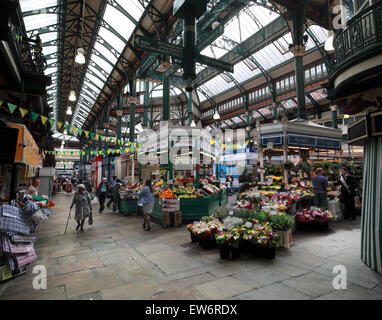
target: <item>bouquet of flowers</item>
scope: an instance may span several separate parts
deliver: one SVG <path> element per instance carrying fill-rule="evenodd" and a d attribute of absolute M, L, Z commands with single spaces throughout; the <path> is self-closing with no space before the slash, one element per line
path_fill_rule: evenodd
<path fill-rule="evenodd" d="M 210 221 L 206 222 L 202 221 L 197 223 L 187 225 L 187 229 L 191 231 L 192 233 L 201 238 L 207 238 L 211 237 L 212 234 L 218 233 L 223 231 L 224 226 L 222 223 L 214 221 Z"/>

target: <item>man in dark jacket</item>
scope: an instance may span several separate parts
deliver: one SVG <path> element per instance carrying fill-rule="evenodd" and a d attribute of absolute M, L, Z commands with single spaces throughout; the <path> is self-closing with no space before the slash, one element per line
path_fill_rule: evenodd
<path fill-rule="evenodd" d="M 90 193 L 92 193 L 92 185 L 90 180 L 89 179 L 85 181 L 84 186 L 85 184 L 86 190 Z"/>
<path fill-rule="evenodd" d="M 108 183 L 106 177 L 103 177 L 102 180 L 98 186 L 97 190 L 97 194 L 96 192 L 100 205 L 99 212 L 101 215 L 103 211 L 105 206 L 106 193 L 110 190 L 108 189 L 110 188 Z"/>
<path fill-rule="evenodd" d="M 116 182 L 117 177 L 115 176 L 114 175 L 110 184 L 110 188 L 112 189 Z M 112 196 L 108 202 L 106 206 L 110 209 L 110 206 L 113 201 L 114 203 L 114 197 Z"/>
<path fill-rule="evenodd" d="M 341 193 L 340 198 L 344 205 L 345 209 L 344 214 L 345 219 L 351 218 L 349 219 L 353 221 L 356 220 L 355 209 L 355 194 L 356 182 L 354 178 L 348 172 L 347 168 L 344 167 L 340 169 L 340 176 L 337 182 L 337 185 L 341 186 Z"/>
<path fill-rule="evenodd" d="M 114 184 L 112 188 L 113 209 L 113 213 L 116 213 L 119 209 L 120 195 L 119 191 L 121 187 L 121 181 L 120 179 L 116 179 Z"/>

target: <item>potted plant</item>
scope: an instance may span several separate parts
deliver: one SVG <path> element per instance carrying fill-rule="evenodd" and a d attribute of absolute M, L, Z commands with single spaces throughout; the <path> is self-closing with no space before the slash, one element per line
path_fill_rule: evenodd
<path fill-rule="evenodd" d="M 280 240 L 279 245 L 284 247 L 289 248 L 292 243 L 292 235 L 291 230 L 294 223 L 294 217 L 286 214 L 278 214 L 276 215 L 271 215 L 270 218 L 270 223 L 272 227 L 272 229 L 276 231 L 276 232 L 280 238 Z"/>

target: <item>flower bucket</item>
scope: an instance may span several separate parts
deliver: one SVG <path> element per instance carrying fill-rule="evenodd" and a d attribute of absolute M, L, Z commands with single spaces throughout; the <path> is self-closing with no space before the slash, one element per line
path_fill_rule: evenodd
<path fill-rule="evenodd" d="M 218 246 L 220 254 L 221 259 L 229 259 L 230 253 L 230 248 L 228 244 L 218 244 Z"/>
<path fill-rule="evenodd" d="M 268 259 L 274 259 L 276 255 L 276 248 L 274 247 L 263 247 L 263 256 Z"/>
<path fill-rule="evenodd" d="M 235 259 L 240 258 L 241 254 L 241 248 L 239 247 L 230 247 L 231 251 L 232 259 Z"/>
<path fill-rule="evenodd" d="M 240 245 L 242 253 L 247 254 L 251 254 L 253 251 L 253 244 L 249 241 L 245 240 L 241 240 L 240 243 Z"/>
<path fill-rule="evenodd" d="M 214 247 L 214 243 L 211 238 L 211 237 L 207 238 L 198 238 L 199 242 L 199 245 L 204 249 L 209 250 L 207 249 L 212 249 Z M 216 242 L 215 243 L 216 245 Z"/>
<path fill-rule="evenodd" d="M 191 242 L 195 242 L 194 243 L 198 242 L 198 238 L 191 230 L 190 232 Z"/>

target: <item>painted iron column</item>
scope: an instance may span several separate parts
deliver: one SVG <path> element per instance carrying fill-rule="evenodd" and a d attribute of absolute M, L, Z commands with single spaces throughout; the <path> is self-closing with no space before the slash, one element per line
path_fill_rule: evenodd
<path fill-rule="evenodd" d="M 189 92 L 187 101 L 188 117 L 188 125 L 191 125 L 193 119 L 192 102 L 192 92 L 193 91 Z"/>
<path fill-rule="evenodd" d="M 145 82 L 145 87 L 144 102 L 144 106 L 143 123 L 143 127 L 146 128 L 148 127 L 148 117 L 149 99 L 149 82 L 147 79 Z"/>
<path fill-rule="evenodd" d="M 332 112 L 332 127 L 336 129 L 338 129 L 338 116 L 337 118 L 338 110 L 338 106 L 334 105 L 330 107 L 330 109 Z"/>
<path fill-rule="evenodd" d="M 117 112 L 116 110 L 117 116 L 117 130 L 116 137 L 117 135 L 117 140 L 121 140 L 121 136 L 122 118 L 123 111 L 122 108 L 122 100 L 121 102 L 122 97 L 121 92 L 119 92 L 116 99 L 117 99 Z"/>
<path fill-rule="evenodd" d="M 170 118 L 170 88 L 169 77 L 166 76 L 164 72 L 163 75 L 163 97 L 163 101 L 162 120 L 164 121 L 168 121 Z"/>

